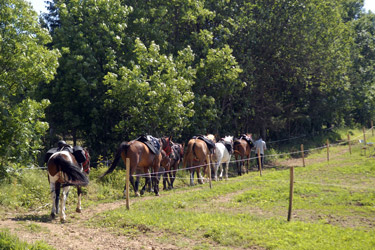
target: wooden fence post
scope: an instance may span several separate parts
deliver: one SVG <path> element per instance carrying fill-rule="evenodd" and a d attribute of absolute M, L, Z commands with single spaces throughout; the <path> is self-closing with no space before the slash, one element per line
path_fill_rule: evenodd
<path fill-rule="evenodd" d="M 129 211 L 130 207 L 129 194 L 129 190 L 130 174 L 130 159 L 128 158 L 126 158 L 126 188 L 125 192 L 126 198 L 126 207 Z"/>
<path fill-rule="evenodd" d="M 366 136 L 365 127 L 363 127 L 363 131 L 364 141 L 363 150 L 364 148 L 364 155 L 366 156 L 367 143 L 366 142 Z"/>
<path fill-rule="evenodd" d="M 348 141 L 350 156 L 352 154 L 351 147 L 350 135 L 348 133 L 347 138 L 348 136 Z"/>
<path fill-rule="evenodd" d="M 302 143 L 301 146 L 301 152 L 303 164 L 303 167 L 305 167 L 305 163 L 304 152 L 304 147 Z"/>
<path fill-rule="evenodd" d="M 327 160 L 329 163 L 329 142 L 328 138 L 326 142 L 327 152 Z"/>
<path fill-rule="evenodd" d="M 293 198 L 294 182 L 294 167 L 292 167 L 294 166 L 290 167 L 290 190 L 289 201 L 288 216 L 287 221 L 290 221 L 291 219 L 292 212 Z"/>
<path fill-rule="evenodd" d="M 209 178 L 209 183 L 210 189 L 212 189 L 212 185 L 211 174 L 211 158 L 210 160 L 210 164 L 208 164 Z"/>
<path fill-rule="evenodd" d="M 262 176 L 262 166 L 261 162 L 262 164 L 261 159 L 260 152 L 260 148 L 258 148 L 258 153 L 257 151 L 258 155 L 258 160 L 259 166 L 260 176 Z"/>

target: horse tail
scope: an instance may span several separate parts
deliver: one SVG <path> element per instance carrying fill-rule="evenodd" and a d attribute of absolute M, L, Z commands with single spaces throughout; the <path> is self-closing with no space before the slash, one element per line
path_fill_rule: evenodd
<path fill-rule="evenodd" d="M 188 143 L 187 149 L 186 150 L 182 159 L 183 159 L 183 167 L 185 170 L 187 163 L 187 161 L 190 160 L 189 157 L 190 153 L 194 153 L 192 152 L 193 148 L 193 145 L 196 143 L 192 144 L 194 143 Z"/>
<path fill-rule="evenodd" d="M 89 182 L 88 178 L 87 178 L 86 174 L 83 173 L 79 167 L 72 162 L 67 160 L 60 154 L 53 158 L 53 163 L 57 166 L 59 166 L 62 172 L 65 173 L 68 178 L 67 182 L 63 184 L 66 186 L 72 186 L 70 185 L 77 186 L 87 186 Z"/>
<path fill-rule="evenodd" d="M 128 149 L 130 145 L 126 142 L 122 142 L 119 147 L 117 151 L 114 159 L 109 169 L 102 175 L 98 178 L 100 179 L 104 177 L 106 175 L 113 172 L 117 165 L 121 157 L 121 153 L 124 152 L 126 154 Z"/>

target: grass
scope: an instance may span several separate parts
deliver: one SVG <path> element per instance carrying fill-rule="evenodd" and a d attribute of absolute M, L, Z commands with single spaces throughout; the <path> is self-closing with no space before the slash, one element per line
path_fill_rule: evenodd
<path fill-rule="evenodd" d="M 329 163 L 326 148 L 314 150 L 307 154 L 306 167 L 301 167 L 302 163 L 300 159 L 293 161 L 295 177 L 292 221 L 286 222 L 289 200 L 289 166 L 282 160 L 294 158 L 285 156 L 272 159 L 272 166 L 264 169 L 262 177 L 255 171 L 240 177 L 231 178 L 227 181 L 213 182 L 211 190 L 207 184 L 188 187 L 188 174 L 184 171 L 179 173 L 175 185 L 176 189 L 169 191 L 161 191 L 161 197 L 146 193 L 150 198 L 137 198 L 132 191 L 130 211 L 123 207 L 96 215 L 94 219 L 88 222 L 89 226 L 111 228 L 118 233 L 129 235 L 144 234 L 158 232 L 160 242 L 170 243 L 195 249 L 210 249 L 218 247 L 229 248 L 241 247 L 245 248 L 288 249 L 375 249 L 375 220 L 374 216 L 375 208 L 375 159 L 364 155 L 360 145 L 353 139 L 352 154 L 349 154 L 347 145 L 331 145 Z M 2 209 L 33 210 L 49 203 L 49 188 L 44 170 L 17 176 L 8 183 L 1 184 L 0 204 Z M 82 203 L 84 207 L 90 207 L 102 203 L 123 199 L 123 190 L 125 183 L 125 171 L 120 168 L 100 181 L 97 179 L 107 168 L 99 167 L 90 173 L 91 184 L 86 188 Z M 71 192 L 68 202 L 68 210 L 74 210 L 77 192 Z M 305 149 L 321 146 L 324 141 L 323 136 L 316 141 L 306 144 Z M 350 131 L 352 139 L 363 135 L 361 130 Z M 32 224 L 27 224 L 28 230 L 35 231 L 45 230 Z M 190 246 L 184 239 L 198 243 Z M 299 150 L 297 143 L 290 152 Z M 341 131 L 342 137 L 346 139 L 346 132 Z M 374 140 L 374 137 L 368 136 L 368 141 Z M 232 176 L 235 171 L 232 165 Z M 337 138 L 337 133 L 331 137 Z"/>
<path fill-rule="evenodd" d="M 363 156 L 360 146 L 355 146 L 351 156 L 345 146 L 330 147 L 330 162 L 326 161 L 326 149 L 310 154 L 312 161 L 305 167 L 295 167 L 295 177 L 293 217 L 291 222 L 286 222 L 289 194 L 289 170 L 284 168 L 265 169 L 261 178 L 256 171 L 241 177 L 233 178 L 226 182 L 215 182 L 211 190 L 207 184 L 163 193 L 162 197 L 144 200 L 131 197 L 132 204 L 130 210 L 121 208 L 101 214 L 95 220 L 90 222 L 92 226 L 109 227 L 126 234 L 129 230 L 141 232 L 161 231 L 201 241 L 211 247 L 217 245 L 228 247 L 263 247 L 269 249 L 375 249 L 374 213 L 375 209 L 375 189 L 373 184 L 375 180 L 374 159 Z"/>
<path fill-rule="evenodd" d="M 9 233 L 9 231 L 1 229 L 0 234 L 0 249 L 3 250 L 26 250 L 24 249 L 33 250 L 51 250 L 55 249 L 40 241 L 38 241 L 32 244 L 29 244 L 23 241 L 19 240 L 16 236 Z"/>

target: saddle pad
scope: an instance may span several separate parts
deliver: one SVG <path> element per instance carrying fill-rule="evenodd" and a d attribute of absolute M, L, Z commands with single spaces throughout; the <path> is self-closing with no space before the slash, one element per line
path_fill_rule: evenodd
<path fill-rule="evenodd" d="M 49 159 L 52 155 L 53 154 L 57 152 L 58 150 L 58 148 L 53 148 L 49 149 L 45 155 L 44 159 L 45 163 L 47 163 Z"/>
<path fill-rule="evenodd" d="M 149 135 L 145 136 L 143 135 L 136 139 L 136 140 L 141 142 L 145 144 L 150 150 L 153 154 L 158 155 L 160 152 L 160 145 L 159 141 L 155 138 Z"/>
<path fill-rule="evenodd" d="M 213 141 L 202 136 L 198 136 L 197 139 L 203 140 L 207 145 L 209 149 L 210 150 L 214 148 L 215 148 L 215 143 Z"/>
<path fill-rule="evenodd" d="M 78 163 L 82 163 L 86 161 L 86 156 L 84 151 L 82 147 L 80 146 L 75 146 L 73 149 L 73 154 L 76 159 Z"/>

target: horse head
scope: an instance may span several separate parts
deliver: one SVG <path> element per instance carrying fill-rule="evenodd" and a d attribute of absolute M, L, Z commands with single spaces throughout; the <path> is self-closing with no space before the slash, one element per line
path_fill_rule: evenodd
<path fill-rule="evenodd" d="M 171 137 L 170 137 L 165 136 L 160 139 L 161 147 L 165 152 L 167 155 L 168 156 L 170 155 L 172 151 L 171 146 L 172 144 Z"/>

